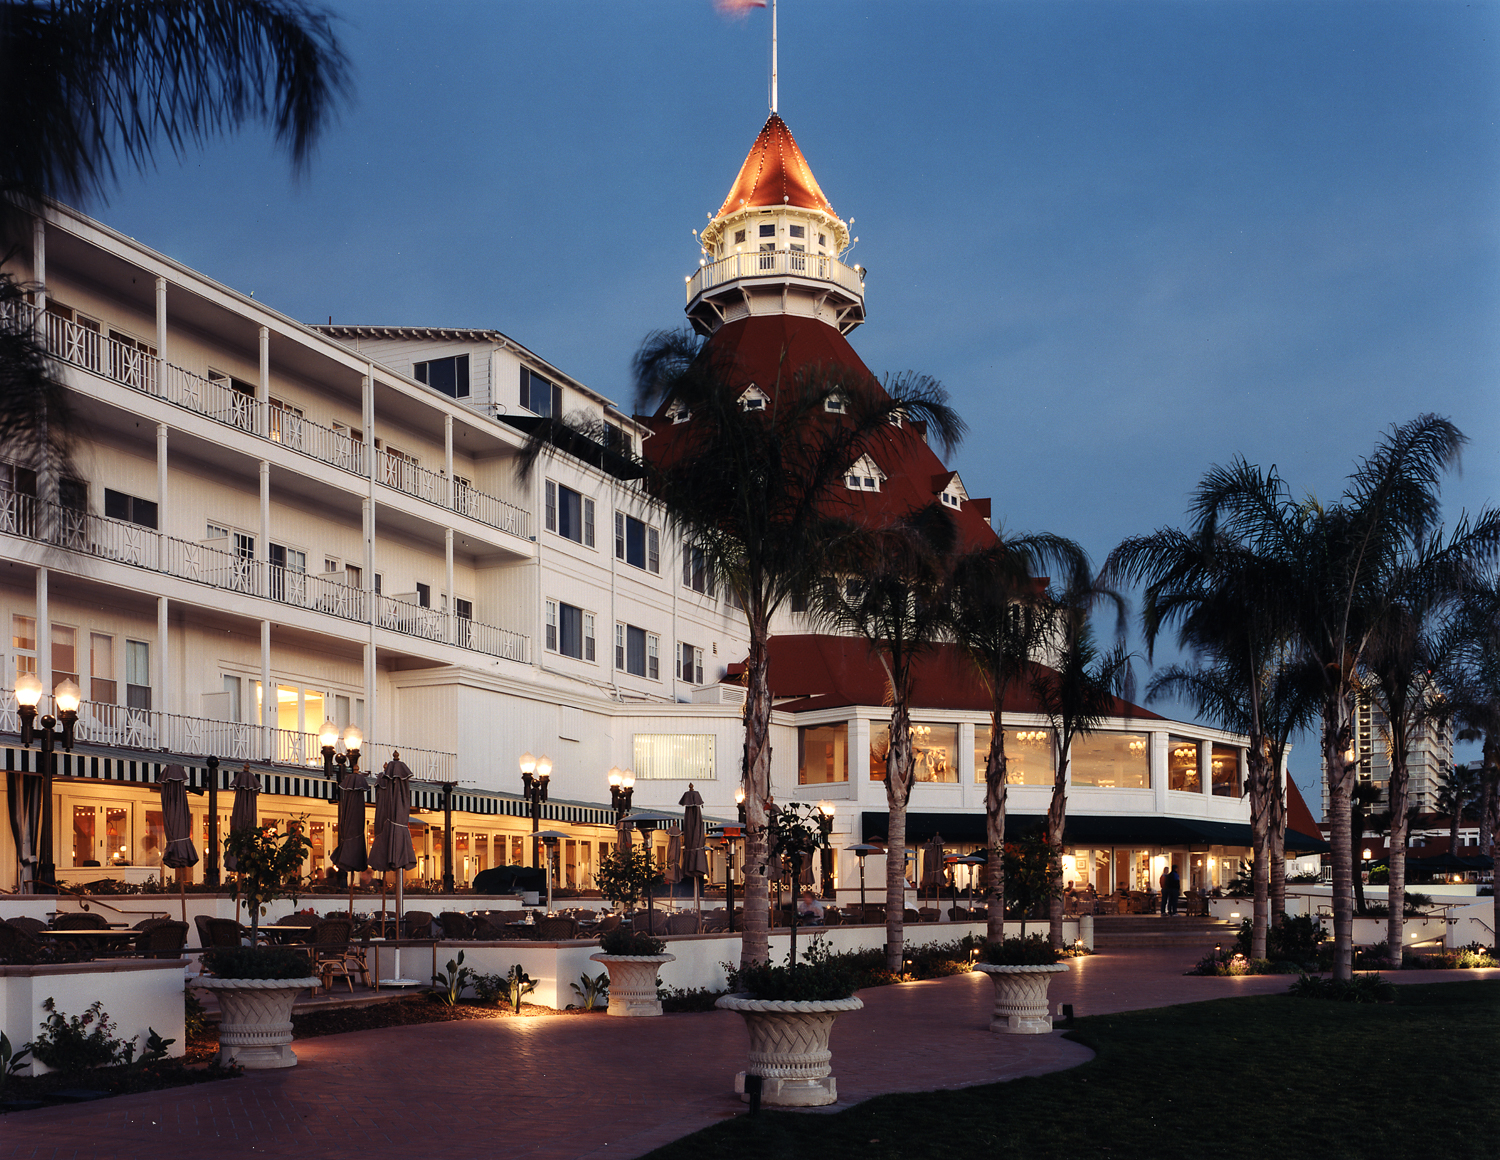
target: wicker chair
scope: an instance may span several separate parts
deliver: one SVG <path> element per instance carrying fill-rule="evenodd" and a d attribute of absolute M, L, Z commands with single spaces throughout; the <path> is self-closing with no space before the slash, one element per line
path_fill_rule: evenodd
<path fill-rule="evenodd" d="M 917 923 L 922 921 L 921 916 L 918 911 L 911 908 L 905 908 L 904 913 L 904 922 L 909 923 Z"/>
<path fill-rule="evenodd" d="M 207 946 L 212 947 L 239 947 L 244 945 L 249 933 L 247 929 L 235 920 L 218 918 L 208 918 L 207 923 L 209 939 Z"/>
<path fill-rule="evenodd" d="M 699 918 L 696 913 L 689 911 L 681 911 L 670 916 L 669 925 L 669 933 L 676 935 L 699 934 Z"/>
<path fill-rule="evenodd" d="M 109 925 L 106 919 L 97 914 L 86 912 L 80 913 L 61 914 L 57 916 L 52 925 L 53 930 L 101 930 L 108 929 Z"/>
<path fill-rule="evenodd" d="M 46 924 L 41 920 L 25 916 L 18 916 L 4 921 L 28 935 L 34 935 L 39 931 L 47 929 Z"/>
<path fill-rule="evenodd" d="M 922 907 L 916 913 L 918 917 L 918 921 L 925 922 L 935 922 L 939 920 L 940 914 L 938 908 L 926 907 Z M 909 916 L 913 913 L 907 909 L 907 915 Z"/>
<path fill-rule="evenodd" d="M 531 934 L 533 941 L 546 942 L 555 942 L 573 939 L 578 936 L 578 924 L 576 919 L 558 916 L 538 919 Z"/>
<path fill-rule="evenodd" d="M 438 917 L 445 939 L 464 940 L 473 939 L 475 935 L 475 920 L 468 915 L 461 912 L 441 912 Z"/>
<path fill-rule="evenodd" d="M 719 933 L 727 930 L 727 916 L 723 910 L 719 909 L 704 915 L 701 927 L 702 933 Z"/>
<path fill-rule="evenodd" d="M 596 933 L 602 934 L 616 929 L 621 926 L 623 919 L 621 915 L 617 914 L 608 914 L 601 919 L 596 928 Z"/>
<path fill-rule="evenodd" d="M 432 926 L 434 918 L 433 913 L 422 911 L 407 911 L 404 917 L 405 931 L 405 937 L 409 939 L 422 939 L 432 937 Z"/>
<path fill-rule="evenodd" d="M 13 963 L 23 963 L 35 961 L 41 949 L 39 941 L 10 921 L 0 920 L 0 964 Z"/>
<path fill-rule="evenodd" d="M 170 920 L 160 920 L 144 930 L 136 940 L 136 953 L 145 957 L 160 959 L 180 959 L 187 942 L 189 927 L 186 922 Z"/>
<path fill-rule="evenodd" d="M 840 910 L 837 906 L 829 905 L 824 907 L 824 915 L 823 924 L 826 926 L 838 926 L 843 924 L 845 920 L 844 912 Z"/>
<path fill-rule="evenodd" d="M 502 941 L 508 937 L 508 932 L 504 929 L 502 921 L 488 915 L 481 915 L 471 919 L 472 925 L 471 933 L 468 937 L 475 940 L 486 941 Z"/>
<path fill-rule="evenodd" d="M 361 975 L 364 985 L 368 986 L 368 970 L 365 964 L 362 948 L 351 946 L 352 922 L 347 919 L 326 919 L 314 925 L 310 939 L 313 974 L 321 976 L 324 991 L 330 991 L 333 976 L 343 976 L 352 994 L 353 989 L 350 962 L 352 958 Z"/>

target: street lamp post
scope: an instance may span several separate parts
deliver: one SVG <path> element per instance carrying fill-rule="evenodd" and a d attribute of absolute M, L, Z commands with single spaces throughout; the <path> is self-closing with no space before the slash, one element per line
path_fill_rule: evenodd
<path fill-rule="evenodd" d="M 72 752 L 81 692 L 77 684 L 70 679 L 60 682 L 54 689 L 54 702 L 58 716 L 46 715 L 40 718 L 40 731 L 35 729 L 37 709 L 42 693 L 41 681 L 33 674 L 22 674 L 15 683 L 22 747 L 28 747 L 39 732 L 41 754 L 38 771 L 42 782 L 40 829 L 33 893 L 56 893 L 55 866 L 53 859 L 52 788 L 56 770 L 56 742 L 60 736 L 65 751 Z M 53 731 L 60 721 L 61 732 Z"/>
<path fill-rule="evenodd" d="M 538 833 L 540 828 L 541 807 L 547 800 L 552 763 L 546 755 L 536 758 L 529 751 L 521 756 L 519 763 L 522 775 L 524 793 L 528 801 L 532 828 L 532 867 L 538 869 L 540 857 Z"/>
<path fill-rule="evenodd" d="M 453 781 L 442 783 L 443 793 L 444 826 L 443 833 L 443 863 L 442 888 L 445 893 L 452 894 L 455 890 L 455 878 L 453 870 L 452 801 L 454 785 Z"/>
<path fill-rule="evenodd" d="M 612 767 L 609 772 L 608 779 L 611 795 L 611 803 L 616 815 L 615 823 L 617 828 L 622 827 L 626 816 L 630 813 L 633 794 L 634 778 L 633 771 Z"/>
<path fill-rule="evenodd" d="M 833 886 L 834 852 L 828 841 L 832 831 L 835 809 L 832 803 L 827 801 L 818 803 L 817 821 L 824 841 L 820 854 L 823 898 L 837 898 Z"/>
<path fill-rule="evenodd" d="M 204 885 L 215 889 L 221 885 L 219 817 L 217 813 L 220 759 L 215 755 L 209 755 L 206 759 L 208 787 L 208 841 L 204 856 Z"/>

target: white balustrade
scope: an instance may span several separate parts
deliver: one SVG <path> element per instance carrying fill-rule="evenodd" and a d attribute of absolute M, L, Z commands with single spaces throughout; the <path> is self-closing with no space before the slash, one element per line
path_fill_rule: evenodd
<path fill-rule="evenodd" d="M 864 293 L 863 274 L 834 257 L 789 250 L 739 252 L 703 265 L 690 279 L 687 286 L 687 301 L 707 290 L 741 278 L 788 276 L 832 283 L 862 298 Z"/>

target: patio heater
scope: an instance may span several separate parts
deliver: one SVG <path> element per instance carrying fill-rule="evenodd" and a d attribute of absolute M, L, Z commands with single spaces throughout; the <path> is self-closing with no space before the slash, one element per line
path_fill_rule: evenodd
<path fill-rule="evenodd" d="M 65 751 L 72 752 L 78 709 L 81 703 L 81 689 L 70 678 L 58 683 L 53 694 L 57 716 L 45 715 L 40 718 L 40 731 L 35 728 L 37 709 L 43 690 L 40 680 L 33 674 L 23 674 L 15 680 L 14 692 L 17 699 L 21 746 L 29 747 L 38 732 L 41 750 L 38 771 L 42 784 L 42 793 L 36 867 L 32 887 L 32 893 L 56 893 L 52 829 L 52 792 L 56 769 L 56 742 L 60 737 Z M 54 731 L 60 721 L 61 731 Z"/>
<path fill-rule="evenodd" d="M 644 846 L 648 856 L 653 857 L 651 842 L 651 835 L 655 829 L 674 823 L 680 824 L 681 819 L 664 813 L 654 812 L 643 812 L 630 815 L 627 821 L 641 831 Z M 652 887 L 648 882 L 647 894 L 648 924 L 654 925 L 654 919 L 650 917 L 654 909 L 653 904 L 654 895 Z"/>
<path fill-rule="evenodd" d="M 726 897 L 727 929 L 731 934 L 735 930 L 734 921 L 733 842 L 742 837 L 743 828 L 738 824 L 726 823 L 720 827 L 719 835 L 724 844 L 726 867 L 725 885 Z"/>
<path fill-rule="evenodd" d="M 547 856 L 546 881 L 546 914 L 551 915 L 553 902 L 553 878 L 554 856 L 559 840 L 566 839 L 572 836 L 564 832 L 553 830 L 537 832 L 534 837 L 541 840 L 545 845 Z"/>
<path fill-rule="evenodd" d="M 860 922 L 863 923 L 865 919 L 865 859 L 869 854 L 882 852 L 880 846 L 864 843 L 860 843 L 845 848 L 845 851 L 855 854 L 859 862 L 860 882 Z"/>

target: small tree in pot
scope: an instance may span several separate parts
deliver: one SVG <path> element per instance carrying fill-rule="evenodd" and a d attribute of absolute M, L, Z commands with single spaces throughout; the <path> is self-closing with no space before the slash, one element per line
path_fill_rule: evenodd
<path fill-rule="evenodd" d="M 294 824 L 285 836 L 279 835 L 276 825 L 266 825 L 232 831 L 224 841 L 225 852 L 237 859 L 237 871 L 231 883 L 231 892 L 237 901 L 244 901 L 249 915 L 253 944 L 258 936 L 259 919 L 266 913 L 267 903 L 286 897 L 295 902 L 300 894 L 302 866 L 311 844 L 302 831 L 300 824 Z"/>
<path fill-rule="evenodd" d="M 632 930 L 621 927 L 603 934 L 600 939 L 601 953 L 592 955 L 591 959 L 604 965 L 609 975 L 609 997 L 608 1014 L 614 1016 L 650 1016 L 663 1014 L 657 991 L 657 977 L 661 966 L 676 959 L 674 955 L 664 953 L 664 941 L 646 932 Z"/>
<path fill-rule="evenodd" d="M 619 849 L 614 853 L 600 860 L 594 876 L 596 885 L 605 899 L 623 908 L 632 908 L 646 892 L 663 881 L 663 874 L 649 850 L 632 846 Z"/>

